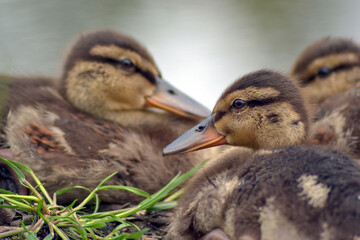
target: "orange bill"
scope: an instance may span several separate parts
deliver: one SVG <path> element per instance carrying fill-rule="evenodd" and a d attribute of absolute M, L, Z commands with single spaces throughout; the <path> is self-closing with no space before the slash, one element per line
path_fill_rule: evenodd
<path fill-rule="evenodd" d="M 157 77 L 157 84 L 155 92 L 152 96 L 146 97 L 147 107 L 154 107 L 162 109 L 176 114 L 187 118 L 196 119 L 203 119 L 211 114 L 210 110 L 182 92 L 171 85 L 162 79 Z"/>
<path fill-rule="evenodd" d="M 227 144 L 227 142 L 224 135 L 219 134 L 213 124 L 213 119 L 214 115 L 211 115 L 197 125 L 186 132 L 167 146 L 163 150 L 163 155 L 177 154 L 182 153 L 190 152 L 194 151 L 215 146 Z"/>

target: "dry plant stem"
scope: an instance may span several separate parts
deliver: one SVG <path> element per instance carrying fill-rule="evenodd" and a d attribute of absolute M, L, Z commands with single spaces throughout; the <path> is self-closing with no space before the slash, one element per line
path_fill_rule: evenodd
<path fill-rule="evenodd" d="M 41 217 L 36 224 L 31 228 L 35 230 L 32 230 L 36 233 L 42 228 L 45 222 Z"/>
<path fill-rule="evenodd" d="M 19 228 L 2 233 L 0 233 L 0 237 L 1 239 L 7 237 L 13 236 L 19 234 L 25 233 L 27 231 L 23 228 L 20 228 L 19 226 Z M 29 230 L 32 231 L 37 232 L 41 229 L 45 222 L 41 219 L 39 219 L 39 221 L 33 226 L 29 227 Z"/>
<path fill-rule="evenodd" d="M 180 189 L 162 201 L 164 202 L 168 202 L 173 201 L 180 197 L 184 192 L 184 188 Z"/>
<path fill-rule="evenodd" d="M 14 229 L 16 230 L 12 230 L 2 233 L 0 233 L 0 237 L 1 239 L 7 237 L 13 236 L 19 234 L 25 233 L 26 232 L 25 229 L 18 227 L 20 228 Z"/>
<path fill-rule="evenodd" d="M 53 200 L 52 207 L 57 207 L 58 206 L 57 203 L 57 195 L 55 192 L 53 195 Z"/>
<path fill-rule="evenodd" d="M 56 235 L 54 233 L 54 231 L 53 224 L 48 224 L 49 230 L 52 236 Z"/>
<path fill-rule="evenodd" d="M 40 189 L 42 193 L 43 193 L 50 204 L 53 205 L 53 202 L 51 198 L 46 190 L 43 185 L 34 173 L 32 170 L 29 174 L 34 179 L 37 185 Z M 25 178 L 24 180 L 23 180 L 25 184 L 25 180 L 27 182 Z M 30 183 L 29 184 L 31 187 Z"/>
<path fill-rule="evenodd" d="M 54 224 L 50 222 L 48 223 L 49 227 L 51 226 L 59 236 L 63 239 L 69 240 L 69 238 L 65 235 L 61 229 L 60 229 Z"/>
<path fill-rule="evenodd" d="M 23 179 L 24 184 L 26 184 L 31 191 L 36 195 L 38 199 L 37 202 L 39 203 L 42 199 L 43 201 L 43 198 L 39 192 L 25 179 Z M 47 204 L 42 204 L 42 208 L 45 213 L 45 214 L 50 215 L 50 212 L 46 205 Z"/>

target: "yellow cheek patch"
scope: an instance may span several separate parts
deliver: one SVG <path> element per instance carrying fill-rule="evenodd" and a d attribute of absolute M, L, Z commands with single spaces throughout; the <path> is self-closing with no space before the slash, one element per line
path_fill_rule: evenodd
<path fill-rule="evenodd" d="M 317 74 L 320 68 L 325 67 L 330 69 L 346 64 L 355 64 L 359 62 L 359 60 L 357 55 L 353 53 L 345 53 L 341 54 L 334 54 L 319 58 L 315 60 L 310 64 L 305 72 L 305 77 L 307 78 Z"/>
<path fill-rule="evenodd" d="M 159 71 L 153 62 L 150 62 L 141 57 L 140 55 L 135 52 L 128 49 L 124 49 L 119 47 L 115 45 L 106 45 L 108 46 L 101 45 L 97 45 L 90 49 L 90 55 L 95 56 L 106 58 L 109 58 L 115 60 L 120 60 L 126 58 L 130 59 L 136 66 L 144 71 L 149 71 L 153 73 L 155 75 L 159 75 Z"/>
<path fill-rule="evenodd" d="M 238 99 L 242 99 L 246 101 L 255 100 L 262 100 L 274 98 L 278 97 L 281 93 L 277 89 L 270 87 L 261 88 L 253 87 L 248 87 L 248 88 L 235 91 L 227 95 L 224 99 L 220 99 L 216 105 L 214 109 L 214 112 L 221 111 L 226 111 L 232 104 L 234 100 Z"/>
<path fill-rule="evenodd" d="M 250 100 L 256 100 L 269 99 L 278 97 L 281 93 L 276 89 L 271 87 L 268 87 L 264 88 L 256 89 L 253 91 L 253 95 L 250 95 Z"/>

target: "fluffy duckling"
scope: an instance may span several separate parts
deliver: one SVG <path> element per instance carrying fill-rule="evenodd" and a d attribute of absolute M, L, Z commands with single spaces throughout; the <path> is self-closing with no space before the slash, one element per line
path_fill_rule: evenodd
<path fill-rule="evenodd" d="M 132 38 L 110 30 L 99 30 L 81 36 L 71 50 L 65 62 L 63 74 L 59 85 L 47 78 L 12 78 L 8 85 L 6 106 L 3 111 L 4 120 L 3 125 L 4 136 L 17 161 L 30 165 L 50 193 L 62 188 L 79 185 L 92 189 L 107 176 L 117 171 L 117 175 L 108 181 L 107 184 L 138 187 L 152 194 L 165 185 L 179 172 L 185 172 L 199 161 L 207 157 L 205 152 L 193 155 L 165 158 L 161 155 L 162 148 L 169 142 L 209 113 L 207 109 L 164 81 L 152 57 L 146 49 Z M 104 191 L 99 194 L 103 202 L 116 203 L 137 202 L 142 198 L 126 191 Z M 87 195 L 85 191 L 72 191 L 57 198 L 62 202 L 69 202 Z M 167 111 L 154 111 L 153 106 Z"/>
<path fill-rule="evenodd" d="M 315 108 L 314 122 L 311 127 L 309 139 L 311 143 L 318 144 L 329 145 L 350 155 L 354 158 L 360 159 L 360 131 L 358 124 L 360 117 L 360 109 L 358 105 L 352 104 L 360 101 L 359 93 L 360 81 L 360 46 L 348 39 L 340 38 L 325 38 L 308 47 L 299 57 L 294 66 L 291 74 L 298 77 L 303 87 L 304 94 L 308 102 L 313 103 Z"/>
<path fill-rule="evenodd" d="M 311 45 L 304 50 L 297 59 L 291 71 L 291 75 L 297 77 L 304 88 L 305 97 L 313 104 L 319 104 L 332 95 L 348 90 L 354 87 L 360 87 L 360 46 L 351 40 L 342 38 L 333 38 L 327 37 Z"/>
<path fill-rule="evenodd" d="M 360 167 L 354 161 L 338 151 L 316 146 L 288 146 L 302 144 L 306 139 L 308 128 L 308 118 L 306 109 L 299 89 L 292 80 L 281 74 L 266 69 L 245 76 L 237 81 L 226 90 L 218 101 L 211 116 L 191 129 L 164 149 L 163 154 L 182 153 L 223 144 L 227 144 L 250 147 L 246 149 L 232 149 L 212 160 L 188 183 L 184 195 L 180 201 L 175 217 L 170 226 L 166 239 L 179 239 L 183 240 L 200 239 L 204 240 L 217 239 L 229 240 L 288 239 L 305 240 L 322 239 L 356 239 L 360 237 Z"/>

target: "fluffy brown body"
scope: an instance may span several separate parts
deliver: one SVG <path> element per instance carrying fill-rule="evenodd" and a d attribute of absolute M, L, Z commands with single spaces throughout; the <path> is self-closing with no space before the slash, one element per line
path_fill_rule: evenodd
<path fill-rule="evenodd" d="M 358 125 L 360 118 L 360 108 L 358 104 L 359 100 L 360 78 L 360 46 L 356 43 L 348 39 L 338 38 L 325 38 L 309 46 L 298 58 L 294 66 L 291 74 L 299 79 L 306 99 L 312 106 L 315 113 L 309 136 L 309 142 L 316 144 L 329 145 L 346 153 L 357 159 L 360 159 L 360 131 Z"/>
<path fill-rule="evenodd" d="M 184 131 L 197 122 L 163 111 L 156 111 L 146 108 L 145 97 L 156 91 L 156 81 L 161 75 L 151 56 L 146 49 L 130 37 L 108 30 L 101 30 L 81 36 L 70 52 L 64 67 L 64 72 L 60 83 L 44 78 L 10 77 L 2 90 L 7 93 L 6 104 L 3 113 L 3 134 L 14 155 L 14 159 L 31 167 L 51 194 L 62 188 L 79 185 L 92 189 L 110 173 L 119 172 L 106 184 L 132 186 L 153 193 L 164 186 L 179 172 L 185 172 L 200 161 L 209 156 L 209 152 L 170 157 L 163 157 L 161 153 L 162 148 Z M 125 191 L 100 191 L 100 197 L 103 202 L 122 204 L 128 202 L 135 203 L 143 198 Z M 84 191 L 73 191 L 58 197 L 60 202 L 70 202 L 76 199 L 83 199 L 88 193 Z M 127 58 L 130 62 L 120 62 Z"/>
<path fill-rule="evenodd" d="M 212 160 L 188 183 L 185 194 L 180 203 L 166 239 L 200 239 L 204 240 L 217 239 L 229 240 L 290 239 L 358 239 L 360 235 L 358 227 L 360 223 L 360 167 L 351 159 L 338 151 L 316 146 L 292 146 L 306 142 L 309 123 L 306 108 L 299 89 L 292 80 L 281 74 L 267 70 L 262 70 L 243 77 L 230 86 L 219 99 L 213 111 L 212 119 L 206 127 L 203 121 L 188 132 L 187 139 L 192 130 L 195 137 L 200 134 L 205 134 L 213 127 L 219 134 L 224 136 L 228 144 L 249 147 L 249 149 L 232 149 Z M 182 142 L 180 138 L 166 148 L 168 152 L 176 148 L 176 142 Z"/>
<path fill-rule="evenodd" d="M 187 190 L 180 203 L 166 239 L 193 240 L 197 239 L 210 240 L 255 240 L 259 239 L 268 240 L 284 240 L 288 239 L 301 240 L 313 240 L 358 239 L 360 232 L 358 228 L 360 221 L 360 166 L 340 152 L 319 147 L 301 146 L 293 146 L 261 151 L 247 153 L 242 150 L 232 150 L 222 155 L 221 159 L 201 171 L 187 186 Z"/>

